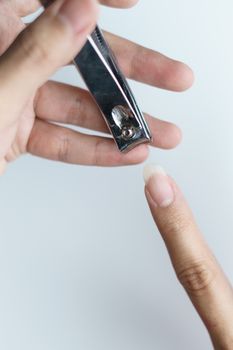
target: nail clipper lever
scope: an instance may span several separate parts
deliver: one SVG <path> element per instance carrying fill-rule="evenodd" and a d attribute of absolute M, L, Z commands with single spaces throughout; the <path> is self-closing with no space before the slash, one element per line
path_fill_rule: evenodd
<path fill-rule="evenodd" d="M 101 111 L 106 122 L 120 151 L 125 153 L 139 144 L 151 141 L 152 137 L 144 117 L 137 104 L 133 94 L 127 82 L 117 64 L 116 60 L 98 25 L 93 32 L 88 38 L 86 43 L 80 53 L 75 57 L 74 62 Z"/>

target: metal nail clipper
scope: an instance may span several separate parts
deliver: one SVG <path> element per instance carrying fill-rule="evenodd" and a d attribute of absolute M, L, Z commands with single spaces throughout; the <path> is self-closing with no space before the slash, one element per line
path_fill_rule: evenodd
<path fill-rule="evenodd" d="M 78 55 L 74 59 L 74 63 L 81 74 L 89 90 L 97 104 L 107 124 L 120 151 L 125 152 L 142 143 L 147 143 L 151 141 L 152 137 L 150 131 L 142 113 L 139 108 L 132 92 L 125 78 L 119 68 L 117 62 L 111 49 L 107 43 L 100 29 L 97 25 L 95 29 L 88 37 L 86 43 Z M 44 7 L 48 7 L 55 0 L 40 0 Z"/>
<path fill-rule="evenodd" d="M 89 35 L 86 43 L 80 53 L 75 57 L 74 62 L 82 76 L 89 90 L 97 103 L 108 126 L 118 147 L 121 152 L 126 152 L 133 148 L 139 144 L 151 141 L 152 137 L 150 131 L 142 113 L 139 108 L 132 92 L 127 82 L 117 64 L 116 60 L 99 27 L 97 26 L 91 35 Z"/>

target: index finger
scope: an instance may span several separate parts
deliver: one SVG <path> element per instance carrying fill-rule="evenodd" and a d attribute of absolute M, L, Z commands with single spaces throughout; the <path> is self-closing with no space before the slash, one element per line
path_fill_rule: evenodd
<path fill-rule="evenodd" d="M 47 6 L 56 0 L 5 0 L 2 2 L 8 5 L 21 17 L 28 15 L 36 11 L 41 5 L 46 6 Z M 118 8 L 128 8 L 133 6 L 139 1 L 137 0 L 100 0 L 99 3 L 108 6 Z"/>
<path fill-rule="evenodd" d="M 105 36 L 113 50 L 116 57 L 123 72 L 128 78 L 153 86 L 173 91 L 181 92 L 191 87 L 194 80 L 194 75 L 192 70 L 185 64 L 167 57 L 160 53 L 142 46 L 131 41 L 105 31 Z"/>
<path fill-rule="evenodd" d="M 164 171 L 161 167 L 148 166 L 145 170 L 145 180 L 146 182 L 145 191 L 151 212 L 168 250 L 170 257 L 178 278 L 185 289 L 207 328 L 209 332 L 216 349 L 233 349 L 233 292 L 230 284 L 223 272 L 204 240 L 195 222 L 191 212 L 181 192 L 173 181 Z"/>

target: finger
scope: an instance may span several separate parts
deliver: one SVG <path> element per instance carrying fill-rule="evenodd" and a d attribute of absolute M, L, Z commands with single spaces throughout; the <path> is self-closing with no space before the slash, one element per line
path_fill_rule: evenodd
<path fill-rule="evenodd" d="M 28 142 L 27 151 L 32 154 L 38 156 L 52 160 L 60 161 L 73 164 L 103 166 L 116 166 L 137 164 L 142 162 L 148 157 L 148 147 L 144 145 L 140 146 L 126 154 L 121 154 L 117 149 L 113 139 L 87 135 L 65 128 L 42 121 L 38 119 L 36 121 Z"/>
<path fill-rule="evenodd" d="M 135 5 L 138 1 L 139 0 L 100 0 L 99 2 L 104 5 L 117 8 L 129 8 Z M 21 5 L 18 5 L 19 9 L 21 6 L 21 13 L 24 13 L 23 15 L 29 14 L 32 12 L 28 12 L 27 7 L 28 0 L 21 0 Z M 41 3 L 46 7 L 55 1 L 53 0 L 41 0 L 40 3 Z M 32 9 L 34 5 L 34 11 L 39 7 L 38 3 L 40 2 L 37 0 L 33 0 L 31 5 Z M 18 2 L 18 0 L 11 0 L 13 3 Z M 17 6 L 17 4 L 15 4 L 13 5 Z M 24 12 L 23 11 L 23 9 L 25 9 Z M 37 6 L 36 4 L 37 2 Z"/>
<path fill-rule="evenodd" d="M 2 2 L 5 3 L 20 17 L 26 16 L 35 12 L 41 5 L 40 1 L 38 0 L 6 0 Z"/>
<path fill-rule="evenodd" d="M 230 285 L 212 254 L 206 244 L 194 221 L 192 214 L 185 201 L 180 191 L 171 178 L 159 167 L 147 166 L 144 174 L 146 183 L 145 190 L 146 195 L 152 214 L 166 245 L 175 270 L 178 277 L 204 322 L 209 331 L 216 349 L 231 349 L 233 345 L 233 293 Z"/>
<path fill-rule="evenodd" d="M 95 0 L 67 0 L 65 1 L 57 1 L 52 5 L 34 22 L 29 26 L 19 35 L 17 39 L 0 59 L 0 74 L 1 84 L 5 89 L 1 88 L 0 95 L 1 99 L 5 101 L 5 109 L 1 110 L 1 115 L 8 115 L 9 119 L 8 121 L 20 111 L 29 98 L 47 79 L 55 70 L 70 60 L 83 45 L 89 32 L 92 30 L 95 24 L 97 12 L 97 4 Z M 14 97 L 14 103 L 10 105 L 9 96 Z"/>
<path fill-rule="evenodd" d="M 105 122 L 99 109 L 90 94 L 85 90 L 72 86 L 60 83 L 49 81 L 40 89 L 36 99 L 35 110 L 37 116 L 41 119 L 68 124 L 75 125 L 97 131 L 109 133 L 109 130 Z M 181 140 L 181 132 L 178 127 L 171 123 L 159 120 L 148 115 L 145 115 L 153 136 L 152 146 L 167 149 L 174 148 Z"/>
<path fill-rule="evenodd" d="M 128 8 L 133 6 L 139 1 L 137 0 L 101 0 L 100 3 L 104 5 L 111 6 L 109 7 L 124 8 Z"/>
<path fill-rule="evenodd" d="M 35 102 L 35 114 L 41 119 L 68 124 L 74 125 L 98 131 L 108 133 L 109 131 L 96 103 L 94 102 L 92 97 L 86 90 L 69 85 L 53 81 L 49 81 L 39 89 Z"/>
<path fill-rule="evenodd" d="M 23 22 L 21 20 L 8 4 L 5 2 L 1 4 L 0 5 L 0 24 L 1 22 L 0 29 L 0 54 L 1 56 L 7 49 L 15 39 L 19 33 L 23 30 L 24 26 Z"/>
<path fill-rule="evenodd" d="M 118 60 L 121 68 L 124 73 L 128 78 L 161 88 L 174 91 L 182 91 L 188 89 L 193 83 L 194 78 L 192 70 L 184 63 L 171 59 L 161 54 L 150 49 L 145 48 L 137 44 L 125 39 L 109 33 L 105 32 L 106 37 Z"/>

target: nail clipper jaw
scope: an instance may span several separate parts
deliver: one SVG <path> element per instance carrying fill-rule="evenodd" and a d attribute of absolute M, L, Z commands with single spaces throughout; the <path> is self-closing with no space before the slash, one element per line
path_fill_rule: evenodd
<path fill-rule="evenodd" d="M 133 148 L 139 144 L 151 141 L 151 135 L 143 115 L 138 107 L 130 88 L 127 82 L 118 67 L 116 61 L 112 52 L 98 27 L 95 31 L 90 35 L 84 47 L 74 60 L 75 64 L 79 70 L 87 86 L 98 105 L 118 147 L 121 152 L 125 152 Z"/>

